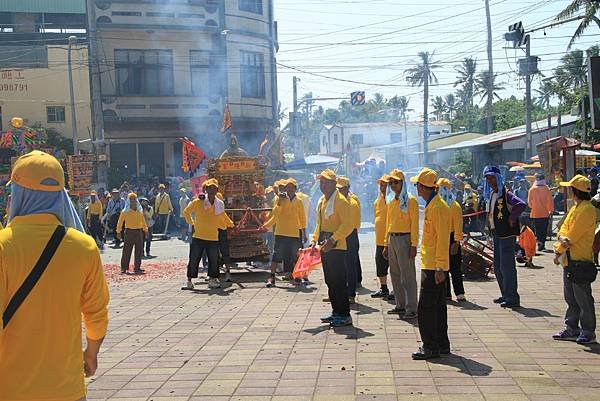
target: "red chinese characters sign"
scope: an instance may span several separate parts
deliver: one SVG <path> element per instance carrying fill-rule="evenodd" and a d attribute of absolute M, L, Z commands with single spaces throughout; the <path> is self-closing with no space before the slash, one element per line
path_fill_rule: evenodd
<path fill-rule="evenodd" d="M 217 171 L 224 173 L 239 173 L 255 171 L 258 167 L 257 165 L 257 161 L 253 159 L 242 159 L 240 160 L 219 160 L 217 166 Z"/>

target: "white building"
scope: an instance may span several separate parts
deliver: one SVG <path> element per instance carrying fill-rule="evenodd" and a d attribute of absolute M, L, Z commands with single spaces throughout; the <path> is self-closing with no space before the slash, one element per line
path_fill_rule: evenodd
<path fill-rule="evenodd" d="M 417 154 L 422 151 L 423 131 L 423 121 L 391 122 L 349 123 L 338 123 L 331 125 L 325 125 L 320 132 L 320 153 L 329 155 L 338 156 L 349 154 L 354 161 L 361 161 L 373 155 L 385 158 L 385 152 L 378 148 L 385 145 L 398 144 L 402 152 L 407 149 L 408 154 Z M 443 121 L 429 121 L 429 139 L 432 140 L 451 135 L 451 128 L 450 123 Z"/>

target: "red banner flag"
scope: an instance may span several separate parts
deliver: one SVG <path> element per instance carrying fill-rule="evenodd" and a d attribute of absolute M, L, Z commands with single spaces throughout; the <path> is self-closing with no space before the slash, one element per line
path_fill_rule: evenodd
<path fill-rule="evenodd" d="M 223 125 L 220 132 L 224 133 L 229 129 L 232 127 L 232 118 L 229 104 L 227 101 L 225 108 L 223 116 Z"/>
<path fill-rule="evenodd" d="M 195 173 L 202 162 L 206 156 L 204 152 L 200 149 L 192 142 L 186 138 L 181 139 L 182 143 L 182 167 L 183 171 L 191 174 Z"/>

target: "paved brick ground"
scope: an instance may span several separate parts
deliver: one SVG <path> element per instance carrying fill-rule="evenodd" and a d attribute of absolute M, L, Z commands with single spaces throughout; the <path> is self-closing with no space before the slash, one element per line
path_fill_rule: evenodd
<path fill-rule="evenodd" d="M 563 305 L 561 271 L 552 265 L 548 255 L 539 257 L 537 263 L 546 267 L 538 270 L 519 269 L 520 289 L 523 308 L 507 311 L 491 302 L 499 294 L 495 280 L 465 282 L 469 302 L 448 305 L 452 355 L 430 362 L 412 361 L 410 355 L 419 345 L 418 327 L 385 313 L 392 305 L 367 295 L 376 287 L 373 257 L 373 234 L 362 235 L 362 256 L 365 286 L 352 312 L 354 327 L 331 329 L 318 321 L 330 308 L 321 300 L 327 293 L 320 271 L 313 275 L 314 284 L 305 290 L 282 284 L 280 288 L 266 289 L 262 283 L 266 275 L 260 272 L 234 274 L 235 283 L 224 290 L 209 290 L 203 281 L 195 292 L 179 290 L 184 281 L 178 279 L 144 280 L 112 286 L 111 319 L 109 333 L 101 355 L 98 375 L 89 385 L 88 399 L 136 400 L 287 401 L 389 400 L 456 401 L 600 401 L 600 347 L 553 341 L 550 336 L 562 326 Z M 186 247 L 175 241 L 156 243 L 155 250 L 160 260 L 186 259 Z M 115 250 L 105 252 L 104 259 L 113 263 L 118 256 Z"/>

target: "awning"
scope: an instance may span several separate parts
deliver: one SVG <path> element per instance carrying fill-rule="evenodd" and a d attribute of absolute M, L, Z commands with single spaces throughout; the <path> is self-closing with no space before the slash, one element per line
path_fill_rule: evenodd
<path fill-rule="evenodd" d="M 331 167 L 337 165 L 339 162 L 339 158 L 331 156 L 323 155 L 311 155 L 306 157 L 303 159 L 298 159 L 286 164 L 286 168 L 289 169 L 299 168 L 306 167 L 313 167 L 324 166 Z"/>

